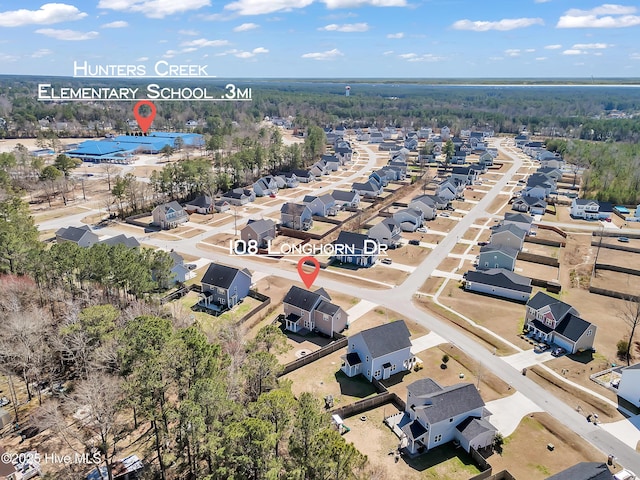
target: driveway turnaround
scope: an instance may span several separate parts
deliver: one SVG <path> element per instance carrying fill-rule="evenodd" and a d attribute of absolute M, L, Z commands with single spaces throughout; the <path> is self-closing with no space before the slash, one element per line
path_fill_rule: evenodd
<path fill-rule="evenodd" d="M 511 435 L 516 429 L 523 417 L 534 412 L 540 412 L 543 410 L 519 391 L 510 396 L 486 403 L 486 407 L 492 414 L 490 421 L 504 437 Z"/>

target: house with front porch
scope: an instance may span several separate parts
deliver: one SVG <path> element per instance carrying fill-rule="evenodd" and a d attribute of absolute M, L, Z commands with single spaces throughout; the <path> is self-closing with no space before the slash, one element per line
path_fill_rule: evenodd
<path fill-rule="evenodd" d="M 331 195 L 334 199 L 337 207 L 343 207 L 358 208 L 360 203 L 360 196 L 358 192 L 354 191 L 350 191 L 334 190 Z"/>
<path fill-rule="evenodd" d="M 487 409 L 475 385 L 471 383 L 459 383 L 451 386 L 443 387 L 431 378 L 424 378 L 414 382 L 407 387 L 406 413 L 410 421 L 401 427 L 403 437 L 401 442 L 410 454 L 424 453 L 434 448 L 455 440 L 468 452 L 473 448 L 477 450 L 491 446 L 497 430 L 488 420 L 491 414 Z"/>
<path fill-rule="evenodd" d="M 317 216 L 324 217 L 337 214 L 337 209 L 335 200 L 330 194 L 323 194 L 325 195 L 316 196 L 308 195 L 303 198 L 303 203 L 308 206 L 311 211 L 313 216 Z"/>
<path fill-rule="evenodd" d="M 413 232 L 417 229 L 421 227 L 423 223 L 423 215 L 421 210 L 408 207 L 399 210 L 393 213 L 393 219 L 400 224 L 403 231 L 409 232 Z"/>
<path fill-rule="evenodd" d="M 373 227 L 369 229 L 368 236 L 371 239 L 376 240 L 379 244 L 394 248 L 401 243 L 402 235 L 402 230 L 400 225 L 394 218 L 390 217 L 384 219 Z"/>
<path fill-rule="evenodd" d="M 512 206 L 512 210 L 520 212 L 528 213 L 532 215 L 542 215 L 546 212 L 547 203 L 545 200 L 535 197 L 525 195 L 517 198 L 513 201 Z"/>
<path fill-rule="evenodd" d="M 189 220 L 189 216 L 187 213 L 179 203 L 175 201 L 172 201 L 155 207 L 152 212 L 153 223 L 163 229 L 168 229 L 177 228 L 180 224 L 185 223 Z"/>
<path fill-rule="evenodd" d="M 570 210 L 570 215 L 574 218 L 582 218 L 588 220 L 596 220 L 599 218 L 599 214 L 600 206 L 598 202 L 594 200 L 573 198 Z"/>
<path fill-rule="evenodd" d="M 479 156 L 479 158 L 478 163 L 486 167 L 491 166 L 494 164 L 494 157 L 490 153 L 486 152 Z"/>
<path fill-rule="evenodd" d="M 313 292 L 293 285 L 283 299 L 284 308 L 285 328 L 293 333 L 297 333 L 304 329 L 311 331 L 317 331 L 332 338 L 346 328 L 348 321 L 348 314 L 339 306 L 331 303 L 331 298 L 325 290 L 320 288 Z"/>
<path fill-rule="evenodd" d="M 240 302 L 248 295 L 252 281 L 251 273 L 246 269 L 240 269 L 216 263 L 211 263 L 203 276 L 200 297 L 198 304 L 206 308 L 218 311 L 233 307 Z"/>
<path fill-rule="evenodd" d="M 308 205 L 289 202 L 286 203 L 281 206 L 281 222 L 282 226 L 296 230 L 308 230 L 313 225 L 312 212 Z"/>
<path fill-rule="evenodd" d="M 333 242 L 335 253 L 334 258 L 339 262 L 352 264 L 361 267 L 367 268 L 374 265 L 378 257 L 380 250 L 379 243 L 374 239 L 369 238 L 367 235 L 353 232 L 341 231 L 336 241 Z"/>
<path fill-rule="evenodd" d="M 266 176 L 257 180 L 253 185 L 253 190 L 257 197 L 268 196 L 277 194 L 278 190 L 278 185 L 274 177 L 270 176 Z"/>
<path fill-rule="evenodd" d="M 271 219 L 263 219 L 257 220 L 249 219 L 245 227 L 240 232 L 241 239 L 245 242 L 256 241 L 259 248 L 267 248 L 269 242 L 276 238 L 276 223 Z"/>
<path fill-rule="evenodd" d="M 420 210 L 422 213 L 424 220 L 431 220 L 435 218 L 437 214 L 436 205 L 435 201 L 430 196 L 426 195 L 422 195 L 414 198 L 408 205 L 408 207 L 413 209 Z"/>
<path fill-rule="evenodd" d="M 397 373 L 411 370 L 415 364 L 416 358 L 411 352 L 411 346 L 410 333 L 403 319 L 392 322 L 368 329 L 362 331 L 349 337 L 346 354 L 342 356 L 343 364 L 341 369 L 349 378 L 361 374 L 370 381 L 374 378 L 378 380 L 384 380 Z"/>
<path fill-rule="evenodd" d="M 570 305 L 540 291 L 527 302 L 525 321 L 525 329 L 535 337 L 549 344 L 555 344 L 565 349 L 569 353 L 592 349 L 595 337 L 597 326 L 579 317 L 578 311 Z"/>

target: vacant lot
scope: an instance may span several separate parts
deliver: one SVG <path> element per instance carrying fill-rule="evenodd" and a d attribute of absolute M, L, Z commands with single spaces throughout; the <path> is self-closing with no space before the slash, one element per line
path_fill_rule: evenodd
<path fill-rule="evenodd" d="M 423 261 L 424 261 L 429 254 L 430 250 L 413 245 L 404 245 L 403 247 L 387 251 L 387 256 L 394 262 L 410 266 L 418 266 Z"/>
<path fill-rule="evenodd" d="M 510 197 L 508 195 L 498 194 L 494 199 L 486 211 L 492 214 L 495 214 L 502 210 L 507 203 Z"/>
<path fill-rule="evenodd" d="M 375 282 L 382 282 L 391 285 L 400 285 L 408 277 L 408 273 L 403 271 L 395 270 L 391 273 L 388 268 L 378 265 L 367 268 L 361 268 L 351 264 L 335 262 L 325 270 L 326 272 L 333 273 L 343 273 L 357 277 L 355 280 L 356 282 L 361 281 L 366 282 L 370 287 L 372 282 L 367 282 L 367 280 L 371 280 Z"/>
<path fill-rule="evenodd" d="M 488 460 L 492 466 L 495 473 L 507 469 L 516 479 L 537 480 L 542 480 L 577 463 L 587 461 L 603 461 L 603 454 L 592 447 L 577 435 L 566 428 L 546 413 L 534 413 L 524 418 L 514 433 L 505 439 L 502 453 L 492 455 Z M 552 452 L 547 448 L 547 444 L 553 444 L 555 448 Z"/>
<path fill-rule="evenodd" d="M 605 248 L 600 248 L 597 259 L 598 263 L 608 264 L 612 265 L 621 266 L 628 268 L 640 270 L 640 254 Z M 636 278 L 637 282 L 640 278 Z"/>
<path fill-rule="evenodd" d="M 623 293 L 623 294 L 636 295 L 638 294 L 637 284 L 640 279 L 638 276 L 615 272 L 613 271 L 597 270 L 596 275 L 591 278 L 591 285 L 596 287 Z M 609 297 L 601 297 L 603 302 L 604 300 Z"/>
<path fill-rule="evenodd" d="M 523 261 L 521 260 L 516 260 L 515 267 L 515 272 L 521 275 L 531 278 L 535 278 L 547 281 L 550 280 L 557 280 L 559 277 L 559 268 L 554 267 L 537 263 Z"/>

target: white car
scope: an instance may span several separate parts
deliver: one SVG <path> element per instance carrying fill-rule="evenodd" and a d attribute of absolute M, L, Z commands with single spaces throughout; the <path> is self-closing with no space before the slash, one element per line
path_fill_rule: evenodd
<path fill-rule="evenodd" d="M 630 470 L 624 469 L 619 472 L 613 475 L 614 480 L 634 480 L 636 479 L 636 475 L 632 472 Z"/>
<path fill-rule="evenodd" d="M 426 232 L 428 231 L 426 227 L 420 227 L 416 229 L 416 232 L 424 233 L 428 233 Z"/>

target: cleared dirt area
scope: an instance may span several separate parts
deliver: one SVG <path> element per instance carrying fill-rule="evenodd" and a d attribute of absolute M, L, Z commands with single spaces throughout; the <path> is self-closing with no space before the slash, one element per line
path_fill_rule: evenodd
<path fill-rule="evenodd" d="M 426 259 L 430 252 L 430 250 L 413 245 L 405 245 L 400 248 L 391 250 L 387 250 L 387 257 L 391 259 L 395 263 L 411 266 L 417 266 Z"/>
<path fill-rule="evenodd" d="M 587 461 L 604 461 L 603 454 L 598 451 L 546 413 L 534 413 L 524 418 L 513 434 L 506 438 L 501 454 L 495 453 L 487 459 L 496 473 L 506 469 L 517 479 L 536 480 L 542 480 L 577 463 Z M 553 452 L 547 448 L 548 443 L 554 445 Z"/>
<path fill-rule="evenodd" d="M 558 259 L 560 248 L 556 247 L 538 244 L 529 242 L 525 242 L 523 246 L 523 251 L 529 253 L 543 256 L 551 258 Z"/>
<path fill-rule="evenodd" d="M 437 269 L 442 271 L 449 272 L 450 272 L 457 268 L 460 262 L 460 259 L 447 257 L 449 258 L 444 259 L 439 265 Z"/>
<path fill-rule="evenodd" d="M 505 205 L 508 201 L 510 197 L 508 195 L 498 194 L 494 199 L 490 205 L 486 210 L 486 211 L 490 213 L 495 214 L 501 210 Z"/>
<path fill-rule="evenodd" d="M 559 268 L 554 267 L 537 263 L 523 261 L 521 260 L 516 260 L 515 267 L 515 272 L 522 275 L 532 278 L 535 278 L 543 280 L 557 280 L 559 277 Z"/>
<path fill-rule="evenodd" d="M 499 335 L 506 340 L 524 349 L 528 349 L 532 346 L 518 336 L 522 331 L 522 327 L 524 322 L 525 306 L 521 303 L 512 302 L 505 299 L 496 298 L 464 290 L 459 283 L 450 280 L 440 296 L 439 301 L 450 308 Z"/>
<path fill-rule="evenodd" d="M 597 259 L 599 263 L 621 266 L 628 268 L 640 270 L 640 254 L 636 253 L 610 249 L 606 248 L 600 248 Z M 636 277 L 636 282 L 640 281 L 640 277 Z M 599 247 L 593 247 L 597 249 Z"/>
<path fill-rule="evenodd" d="M 611 367 L 611 363 L 605 358 L 597 353 L 595 355 L 590 352 L 582 352 L 584 353 L 555 358 L 544 364 L 564 377 L 600 394 L 617 403 L 617 395 L 610 390 L 590 380 L 589 376 L 595 372 L 602 371 Z"/>
<path fill-rule="evenodd" d="M 435 294 L 441 285 L 444 280 L 443 278 L 433 277 L 429 277 L 422 286 L 419 291 L 424 294 Z"/>
<path fill-rule="evenodd" d="M 638 276 L 621 273 L 599 269 L 596 271 L 596 275 L 591 278 L 591 284 L 595 287 L 620 292 L 624 294 L 635 295 L 639 294 L 637 286 L 640 279 Z M 602 301 L 606 301 L 607 297 L 602 297 Z"/>
<path fill-rule="evenodd" d="M 392 285 L 400 285 L 409 275 L 406 271 L 394 270 L 391 275 L 388 269 L 379 265 L 366 268 L 358 268 L 355 265 L 335 262 L 325 270 L 329 272 L 335 273 L 339 272 L 355 276 L 366 282 L 366 280 L 372 280 L 376 282 L 381 282 Z M 371 282 L 367 282 L 367 285 L 371 286 Z"/>

